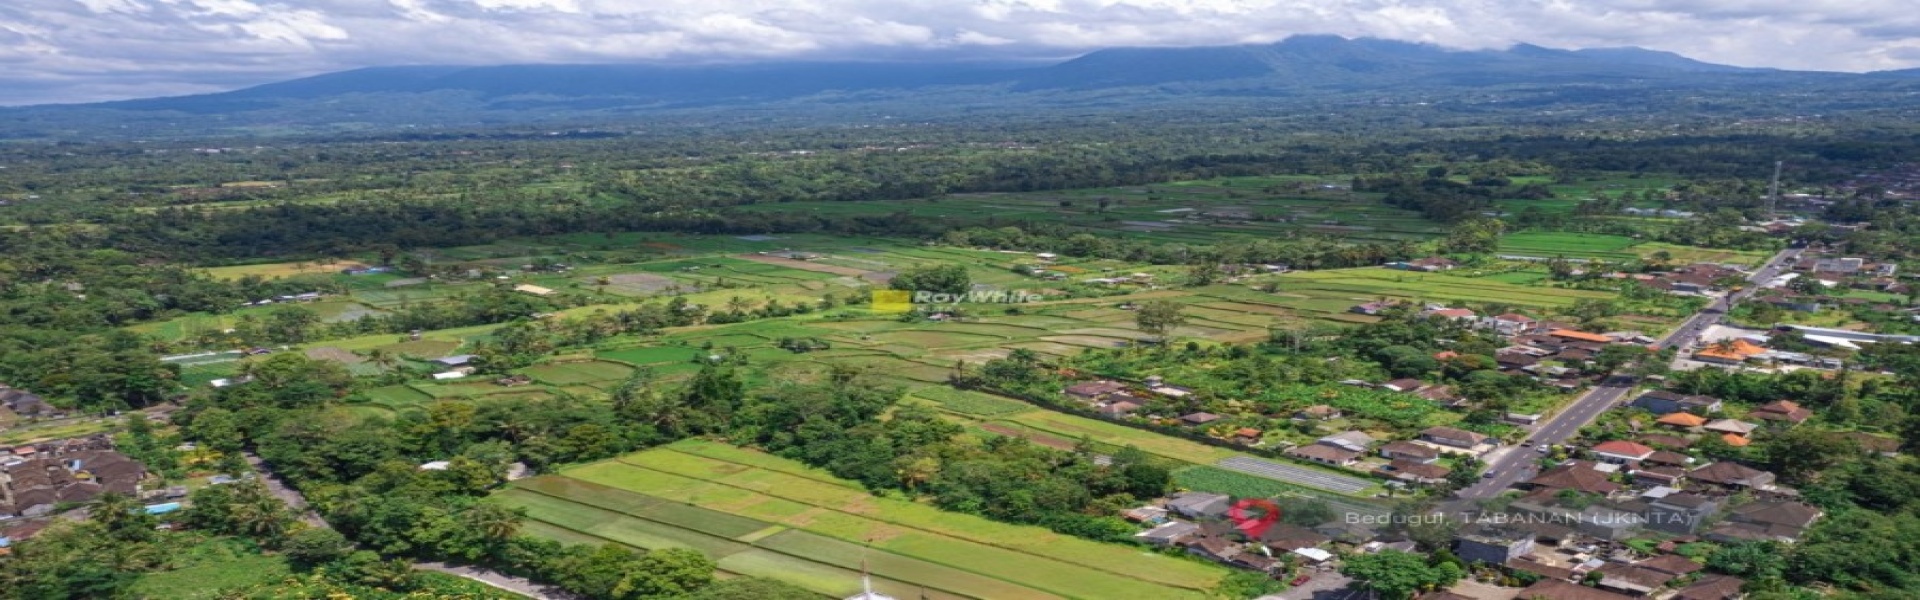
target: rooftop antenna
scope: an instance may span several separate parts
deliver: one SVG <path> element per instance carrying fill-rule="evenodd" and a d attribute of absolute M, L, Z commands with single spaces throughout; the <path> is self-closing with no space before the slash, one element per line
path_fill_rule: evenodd
<path fill-rule="evenodd" d="M 1772 178 L 1769 192 L 1768 213 L 1769 221 L 1778 219 L 1777 210 L 1777 205 L 1779 197 L 1779 192 L 1780 178 L 1784 161 L 1776 161 L 1775 168 Z"/>

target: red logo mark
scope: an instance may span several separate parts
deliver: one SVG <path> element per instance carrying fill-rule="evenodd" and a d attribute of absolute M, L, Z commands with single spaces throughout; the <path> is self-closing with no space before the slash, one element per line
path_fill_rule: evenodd
<path fill-rule="evenodd" d="M 1250 538 L 1258 539 L 1275 523 L 1281 518 L 1281 508 L 1270 500 L 1258 498 L 1246 498 L 1233 504 L 1227 514 L 1228 518 L 1235 523 L 1235 528 Z"/>

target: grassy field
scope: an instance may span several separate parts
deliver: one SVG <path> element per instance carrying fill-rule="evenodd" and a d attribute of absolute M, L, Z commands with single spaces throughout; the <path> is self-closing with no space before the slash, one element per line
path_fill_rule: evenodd
<path fill-rule="evenodd" d="M 1617 261 L 1641 259 L 1641 255 L 1631 249 L 1638 242 L 1632 238 L 1609 235 L 1557 232 L 1521 232 L 1503 236 L 1500 240 L 1499 253 L 1550 258 L 1558 257 L 1584 259 L 1595 259 Z"/>
<path fill-rule="evenodd" d="M 1357 268 L 1290 273 L 1280 276 L 1277 291 L 1265 300 L 1279 306 L 1337 321 L 1349 320 L 1334 317 L 1344 314 L 1354 305 L 1385 298 L 1413 301 L 1432 301 L 1458 303 L 1494 303 L 1549 312 L 1567 308 L 1580 299 L 1606 299 L 1614 297 L 1612 293 L 1514 284 L 1495 279 L 1372 268 Z"/>
<path fill-rule="evenodd" d="M 914 598 L 920 586 L 951 597 L 1032 598 L 1197 598 L 1226 572 L 1217 566 L 1059 535 L 1042 529 L 999 523 L 902 500 L 872 496 L 821 471 L 768 455 L 703 441 L 686 442 L 566 470 L 559 475 L 523 481 L 498 496 L 501 501 L 528 508 L 531 517 L 549 527 L 643 547 L 694 547 L 715 556 L 725 570 L 746 574 L 766 573 L 824 593 L 845 596 L 858 589 L 854 569 L 865 559 L 882 582 L 882 592 Z"/>
<path fill-rule="evenodd" d="M 292 575 L 292 570 L 283 557 L 262 554 L 255 549 L 244 547 L 241 542 L 230 540 L 204 542 L 173 553 L 175 568 L 141 575 L 132 587 L 133 597 L 188 600 L 221 598 L 224 590 L 270 584 Z"/>
<path fill-rule="evenodd" d="M 303 261 L 215 267 L 206 268 L 202 271 L 216 279 L 239 279 L 246 276 L 257 276 L 269 279 L 304 275 L 337 274 L 346 269 L 367 267 L 367 264 L 357 261 L 344 260 L 340 261 Z"/>
<path fill-rule="evenodd" d="M 1622 261 L 1650 259 L 1663 252 L 1670 256 L 1673 262 L 1682 264 L 1696 262 L 1733 263 L 1756 265 L 1772 255 L 1771 251 L 1748 251 L 1698 248 L 1657 242 L 1646 242 L 1622 236 L 1559 232 L 1520 232 L 1501 237 L 1499 250 L 1500 254 L 1538 257 Z"/>

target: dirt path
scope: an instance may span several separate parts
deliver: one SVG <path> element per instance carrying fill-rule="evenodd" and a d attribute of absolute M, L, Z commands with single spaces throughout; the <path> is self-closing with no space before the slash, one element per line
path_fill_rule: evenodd
<path fill-rule="evenodd" d="M 873 273 L 874 271 L 779 257 L 756 254 L 738 254 L 735 258 L 796 269 L 857 277 Z"/>
<path fill-rule="evenodd" d="M 507 575 L 482 568 L 436 562 L 422 562 L 413 564 L 418 569 L 444 573 L 468 579 L 499 589 L 522 595 L 537 600 L 573 600 L 573 595 L 548 585 L 533 582 L 525 578 Z"/>
<path fill-rule="evenodd" d="M 244 456 L 270 492 L 300 514 L 301 521 L 311 526 L 321 528 L 332 528 L 316 512 L 312 511 L 301 493 L 289 487 L 264 465 L 263 460 L 249 451 Z"/>

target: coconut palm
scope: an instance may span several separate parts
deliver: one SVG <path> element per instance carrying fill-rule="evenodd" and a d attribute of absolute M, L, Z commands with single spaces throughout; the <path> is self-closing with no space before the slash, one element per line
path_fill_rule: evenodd
<path fill-rule="evenodd" d="M 497 546 L 504 543 L 519 532 L 525 516 L 521 509 L 490 503 L 480 503 L 465 512 L 461 520 L 463 524 L 473 531 L 479 532 L 489 545 Z"/>

